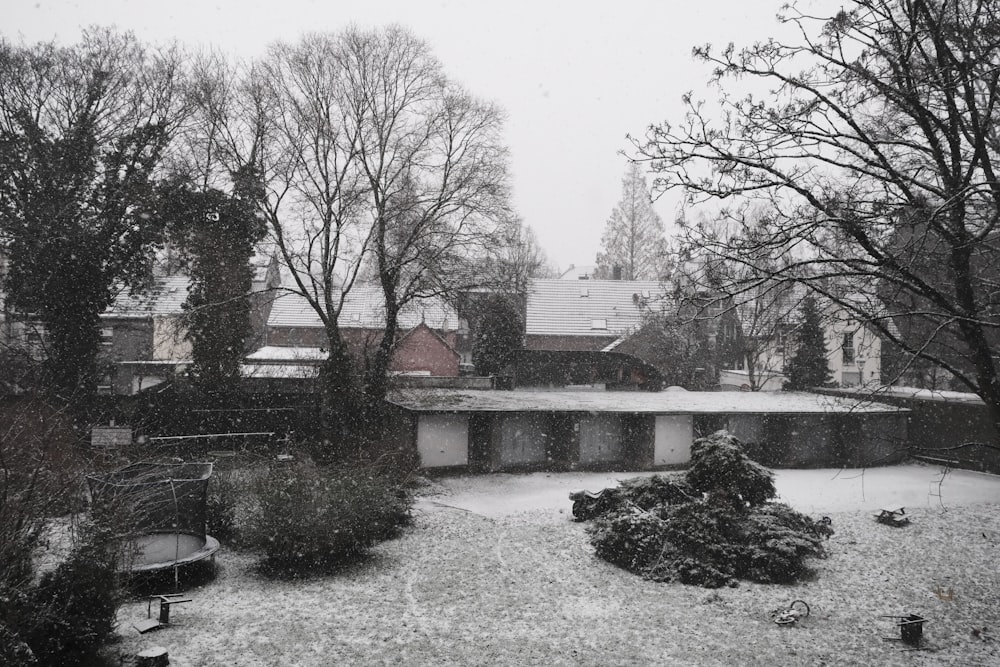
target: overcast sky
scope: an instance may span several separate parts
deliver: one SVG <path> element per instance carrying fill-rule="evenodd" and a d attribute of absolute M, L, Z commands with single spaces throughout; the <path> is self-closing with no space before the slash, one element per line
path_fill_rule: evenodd
<path fill-rule="evenodd" d="M 713 96 L 704 87 L 709 71 L 690 57 L 695 44 L 748 44 L 776 33 L 775 13 L 784 0 L 640 0 L 596 1 L 496 0 L 491 3 L 453 0 L 274 0 L 160 0 L 153 2 L 118 0 L 6 0 L 1 32 L 8 39 L 76 41 L 82 26 L 112 24 L 135 32 L 142 41 L 163 42 L 175 39 L 193 46 L 213 46 L 242 57 L 260 56 L 271 41 L 295 41 L 304 31 L 336 31 L 350 24 L 366 27 L 399 22 L 429 43 L 448 74 L 476 95 L 499 103 L 507 111 L 506 142 L 510 149 L 515 207 L 534 230 L 551 261 L 561 268 L 594 263 L 606 221 L 619 198 L 626 162 L 618 152 L 627 148 L 626 134 L 641 135 L 649 124 L 681 119 L 680 96 L 693 89 L 698 97 Z M 669 194 L 656 204 L 668 228 L 676 213 L 677 197 Z"/>

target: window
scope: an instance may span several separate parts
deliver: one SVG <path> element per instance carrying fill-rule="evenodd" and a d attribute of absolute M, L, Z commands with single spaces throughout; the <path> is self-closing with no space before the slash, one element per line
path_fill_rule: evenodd
<path fill-rule="evenodd" d="M 854 363 L 855 359 L 854 338 L 854 332 L 843 334 L 842 347 L 842 363 L 846 364 L 850 363 Z"/>
<path fill-rule="evenodd" d="M 97 393 L 101 395 L 108 395 L 112 394 L 112 379 L 111 375 L 106 375 L 100 379 L 97 385 Z"/>
<path fill-rule="evenodd" d="M 607 330 L 607 319 L 594 319 L 591 323 L 591 330 Z"/>
<path fill-rule="evenodd" d="M 100 344 L 106 346 L 110 346 L 113 341 L 113 328 L 109 327 L 105 327 L 100 329 Z"/>

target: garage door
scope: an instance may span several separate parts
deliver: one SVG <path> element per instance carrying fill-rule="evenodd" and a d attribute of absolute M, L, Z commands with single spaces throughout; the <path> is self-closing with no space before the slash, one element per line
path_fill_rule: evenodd
<path fill-rule="evenodd" d="M 579 422 L 580 463 L 585 464 L 590 463 L 620 461 L 623 457 L 622 427 L 621 418 L 617 415 L 600 415 L 602 416 L 582 417 Z"/>
<path fill-rule="evenodd" d="M 548 437 L 546 420 L 533 415 L 521 414 L 510 414 L 502 416 L 501 429 L 501 442 L 500 459 L 503 466 L 530 464 L 544 462 L 546 458 L 546 448 Z"/>
<path fill-rule="evenodd" d="M 422 467 L 464 466 L 468 464 L 468 438 L 469 428 L 467 415 L 421 415 L 418 422 L 417 447 Z"/>
<path fill-rule="evenodd" d="M 693 438 L 692 415 L 667 415 L 656 417 L 655 424 L 654 447 L 654 465 L 675 465 L 689 463 Z"/>

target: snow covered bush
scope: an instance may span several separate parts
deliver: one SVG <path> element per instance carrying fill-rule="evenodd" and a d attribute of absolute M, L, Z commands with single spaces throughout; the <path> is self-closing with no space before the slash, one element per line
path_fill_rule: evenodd
<path fill-rule="evenodd" d="M 327 469 L 308 462 L 297 462 L 269 469 L 266 474 L 257 475 L 248 483 L 247 517 L 240 527 L 240 544 L 260 553 L 262 571 L 278 575 L 309 574 L 334 567 L 359 556 L 377 542 L 394 536 L 410 519 L 411 500 L 408 493 L 385 477 L 363 469 Z"/>
<path fill-rule="evenodd" d="M 213 475 L 209 484 L 206 502 L 207 532 L 214 537 L 223 541 L 229 541 L 236 537 L 237 529 L 236 519 L 239 488 L 235 474 L 232 470 L 224 470 Z"/>
<path fill-rule="evenodd" d="M 107 536 L 99 531 L 88 532 L 88 537 L 56 568 L 43 574 L 38 582 L 18 589 L 0 590 L 0 637 L 6 636 L 0 655 L 5 665 L 54 665 L 87 664 L 114 635 L 117 609 L 123 598 L 114 554 L 103 546 Z"/>
<path fill-rule="evenodd" d="M 773 498 L 776 494 L 772 472 L 747 457 L 739 440 L 734 436 L 725 431 L 718 431 L 709 436 L 696 440 L 692 448 L 691 462 L 685 479 L 697 492 L 755 506 Z"/>
<path fill-rule="evenodd" d="M 692 463 L 683 480 L 659 476 L 622 482 L 613 495 L 617 501 L 596 518 L 588 531 L 598 557 L 656 581 L 669 581 L 713 587 L 736 584 L 739 579 L 768 583 L 793 582 L 806 572 L 805 558 L 823 555 L 822 540 L 814 521 L 784 505 L 768 501 L 776 494 L 771 473 L 746 457 L 738 440 L 726 432 L 719 432 L 697 441 L 692 450 Z"/>

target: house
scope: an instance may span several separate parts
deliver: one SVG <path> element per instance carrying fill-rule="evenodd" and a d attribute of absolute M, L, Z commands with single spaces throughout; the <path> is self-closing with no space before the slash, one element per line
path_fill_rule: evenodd
<path fill-rule="evenodd" d="M 458 377 L 461 356 L 456 347 L 463 330 L 456 311 L 440 298 L 416 299 L 406 305 L 399 315 L 399 334 L 395 343 L 390 372 L 400 374 L 451 377 Z M 321 350 L 324 355 L 328 340 L 323 323 L 305 298 L 296 292 L 284 291 L 274 299 L 265 331 L 266 354 L 272 354 L 275 348 L 305 348 Z M 384 303 L 381 287 L 371 284 L 355 284 L 345 298 L 338 322 L 340 333 L 353 357 L 360 363 L 379 344 L 384 326 Z"/>
<path fill-rule="evenodd" d="M 818 467 L 847 465 L 860 466 L 897 460 L 906 436 L 906 410 L 861 399 L 801 393 L 730 393 L 671 390 L 660 392 L 610 391 L 476 391 L 445 389 L 396 390 L 387 400 L 395 408 L 394 429 L 399 447 L 416 451 L 422 467 L 491 471 L 534 469 L 649 469 L 688 464 L 694 439 L 724 427 L 746 442 L 757 459 L 769 465 Z"/>
<path fill-rule="evenodd" d="M 190 277 L 182 273 L 155 276 L 148 288 L 142 292 L 126 292 L 120 295 L 106 312 L 101 316 L 100 335 L 102 350 L 99 358 L 108 371 L 98 386 L 102 393 L 133 394 L 170 380 L 191 364 L 191 347 L 183 317 L 183 304 L 187 299 L 190 286 Z"/>
<path fill-rule="evenodd" d="M 734 305 L 733 310 L 741 328 L 741 354 L 737 355 L 733 367 L 720 371 L 720 387 L 725 390 L 752 389 L 767 391 L 779 391 L 786 380 L 783 370 L 796 351 L 796 334 L 801 321 L 801 304 L 810 291 L 802 283 L 766 288 Z M 818 304 L 830 374 L 838 387 L 849 387 L 876 384 L 881 381 L 881 338 L 878 332 L 843 305 L 821 295 L 812 293 Z M 846 294 L 838 297 L 849 304 L 853 298 L 862 306 L 863 295 Z"/>
<path fill-rule="evenodd" d="M 525 324 L 525 348 L 531 350 L 603 350 L 639 327 L 647 308 L 665 298 L 664 285 L 655 281 L 577 280 L 537 279 L 530 282 L 526 301 Z"/>

